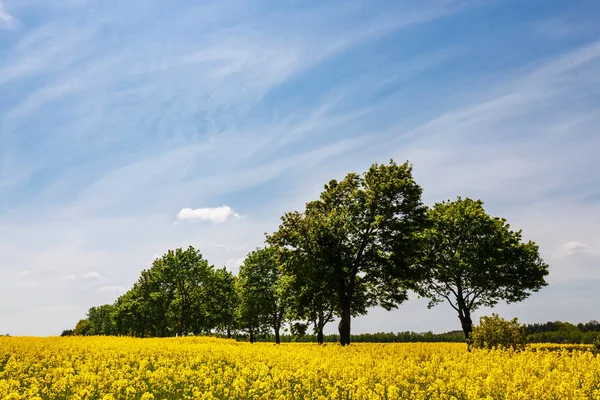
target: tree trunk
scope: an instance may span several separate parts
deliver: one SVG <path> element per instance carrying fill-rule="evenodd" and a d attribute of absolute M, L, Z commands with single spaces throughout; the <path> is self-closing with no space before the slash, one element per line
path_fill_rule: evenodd
<path fill-rule="evenodd" d="M 231 331 L 230 327 L 227 327 L 226 330 L 227 338 L 231 338 Z"/>
<path fill-rule="evenodd" d="M 318 326 L 317 331 L 317 338 L 318 344 L 322 345 L 324 341 L 323 326 Z"/>
<path fill-rule="evenodd" d="M 254 333 L 253 329 L 251 329 L 249 333 L 250 335 L 250 343 L 253 344 L 255 340 Z"/>
<path fill-rule="evenodd" d="M 276 344 L 280 344 L 280 328 L 281 327 L 277 326 L 275 328 L 275 342 Z"/>
<path fill-rule="evenodd" d="M 351 318 L 350 305 L 344 305 L 342 312 L 341 318 L 338 326 L 338 330 L 340 335 L 340 345 L 350 345 Z"/>
<path fill-rule="evenodd" d="M 459 313 L 459 317 L 464 334 L 468 344 L 472 343 L 471 342 L 472 322 L 471 315 L 470 317 L 470 312 L 465 310 L 461 316 Z"/>

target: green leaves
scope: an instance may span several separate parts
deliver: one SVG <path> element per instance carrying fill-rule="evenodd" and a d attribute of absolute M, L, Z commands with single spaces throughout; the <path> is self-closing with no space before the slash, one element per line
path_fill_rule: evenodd
<path fill-rule="evenodd" d="M 351 316 L 365 314 L 370 306 L 379 305 L 390 309 L 407 299 L 407 289 L 414 284 L 415 274 L 412 267 L 418 254 L 417 237 L 426 220 L 424 207 L 420 198 L 422 191 L 412 177 L 412 168 L 407 162 L 399 166 L 391 160 L 389 165 L 374 164 L 363 174 L 350 173 L 341 181 L 333 180 L 326 184 L 318 200 L 307 203 L 305 211 L 284 214 L 278 231 L 266 240 L 285 249 L 285 261 L 282 266 L 284 272 L 295 277 L 294 281 L 310 304 L 316 304 L 317 297 L 329 305 L 342 320 L 340 331 L 342 345 L 349 342 Z M 302 312 L 306 316 L 314 317 L 315 313 Z"/>
<path fill-rule="evenodd" d="M 280 275 L 278 260 L 278 249 L 272 246 L 258 249 L 249 253 L 239 271 L 237 288 L 239 297 L 238 312 L 238 318 L 239 326 L 250 334 L 250 340 L 254 341 L 254 335 L 264 332 L 270 327 L 274 329 L 277 343 L 280 329 L 286 312 L 286 300 L 285 281 Z"/>
<path fill-rule="evenodd" d="M 154 261 L 150 269 L 142 271 L 140 277 L 133 287 L 116 301 L 114 316 L 117 333 L 138 336 L 167 336 L 205 333 L 217 328 L 225 330 L 233 324 L 234 304 L 233 276 L 225 270 L 215 270 L 203 257 L 199 251 L 190 246 L 186 249 L 179 248 L 168 252 Z"/>
<path fill-rule="evenodd" d="M 455 201 L 436 203 L 428 212 L 428 226 L 423 232 L 421 238 L 422 251 L 419 264 L 426 276 L 416 288 L 420 294 L 431 299 L 430 306 L 446 299 L 460 316 L 470 320 L 470 313 L 482 306 L 494 306 L 500 300 L 511 302 L 521 301 L 547 284 L 544 278 L 548 273 L 548 267 L 539 256 L 539 249 L 533 242 L 521 243 L 521 231 L 512 231 L 505 219 L 490 216 L 483 210 L 483 201 L 459 198 Z M 470 332 L 470 322 L 465 329 L 465 336 Z"/>

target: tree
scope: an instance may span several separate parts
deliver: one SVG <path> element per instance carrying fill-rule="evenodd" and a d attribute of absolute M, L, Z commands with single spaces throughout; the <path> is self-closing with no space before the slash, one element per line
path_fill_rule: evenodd
<path fill-rule="evenodd" d="M 333 321 L 336 302 L 335 293 L 330 292 L 328 282 L 322 278 L 320 269 L 321 261 L 314 257 L 310 257 L 298 251 L 288 251 L 282 248 L 279 257 L 281 270 L 285 277 L 284 294 L 288 300 L 288 318 L 292 321 L 307 321 L 313 325 L 313 330 L 317 337 L 317 342 L 323 345 L 324 337 L 324 326 L 328 323 Z M 310 234 L 304 229 L 309 227 L 305 224 L 299 213 L 290 213 L 288 222 L 292 223 L 293 227 L 300 236 L 295 239 L 305 241 L 303 248 L 307 249 L 311 246 L 310 242 L 311 238 Z M 304 335 L 306 330 L 302 324 L 296 323 L 293 327 Z M 277 234 L 271 238 L 273 242 L 277 241 Z M 282 230 L 287 228 L 281 228 L 278 236 L 282 235 Z M 311 250 L 313 256 L 317 253 Z"/>
<path fill-rule="evenodd" d="M 427 271 L 426 276 L 419 285 L 419 294 L 430 298 L 430 307 L 446 300 L 458 314 L 465 337 L 469 340 L 472 329 L 472 312 L 482 306 L 492 307 L 502 299 L 510 303 L 522 301 L 534 292 L 547 285 L 544 278 L 548 273 L 548 267 L 539 256 L 538 246 L 533 242 L 521 243 L 521 231 L 512 231 L 506 220 L 488 215 L 483 208 L 483 202 L 479 200 L 463 199 L 459 198 L 455 201 L 436 203 L 428 212 L 429 225 L 423 234 L 421 265 Z"/>
<path fill-rule="evenodd" d="M 241 327 L 249 333 L 251 342 L 255 341 L 255 336 L 269 327 L 273 329 L 276 343 L 280 344 L 280 332 L 286 311 L 284 291 L 284 284 L 280 275 L 277 260 L 277 249 L 273 247 L 264 247 L 249 253 L 240 269 L 238 277 L 239 303 L 238 316 Z"/>
<path fill-rule="evenodd" d="M 238 297 L 235 289 L 236 281 L 236 277 L 224 267 L 213 272 L 210 284 L 210 315 L 212 324 L 219 332 L 225 332 L 230 339 L 232 331 L 235 327 L 235 323 L 236 311 L 238 303 Z"/>
<path fill-rule="evenodd" d="M 215 271 L 202 256 L 199 251 L 190 246 L 186 251 L 181 248 L 169 251 L 160 258 L 155 259 L 151 268 L 143 271 L 138 280 L 131 289 L 117 299 L 115 303 L 114 319 L 116 330 L 119 334 L 129 334 L 142 337 L 163 337 L 175 335 L 184 335 L 207 332 L 214 328 L 216 322 L 210 312 L 215 305 L 213 298 L 215 288 L 213 287 Z"/>
<path fill-rule="evenodd" d="M 114 335 L 116 332 L 114 320 L 113 318 L 114 306 L 110 304 L 106 304 L 104 305 L 90 308 L 87 314 L 87 318 L 88 328 L 87 335 Z"/>
<path fill-rule="evenodd" d="M 77 322 L 73 335 L 78 336 L 87 336 L 89 333 L 89 324 L 87 320 L 88 319 L 82 319 Z"/>
<path fill-rule="evenodd" d="M 210 330 L 208 311 L 209 286 L 208 282 L 212 273 L 213 269 L 198 251 L 191 246 L 184 250 L 180 248 L 168 251 L 157 265 L 159 277 L 163 292 L 172 297 L 169 312 L 174 319 L 175 331 L 180 336 L 192 333 L 196 334 Z"/>
<path fill-rule="evenodd" d="M 134 284 L 132 288 L 118 298 L 115 303 L 114 317 L 116 332 L 121 335 L 130 335 L 134 337 L 157 336 L 165 336 L 164 331 L 157 328 L 157 323 L 162 327 L 166 327 L 166 321 L 155 315 L 155 308 L 150 301 L 150 296 L 146 296 L 147 292 L 146 280 L 145 279 L 149 274 L 149 270 L 144 270 L 139 280 Z M 156 333 L 158 332 L 164 333 L 161 335 Z"/>
<path fill-rule="evenodd" d="M 325 187 L 318 200 L 307 203 L 304 213 L 288 213 L 283 216 L 278 232 L 274 233 L 268 240 L 285 248 L 295 256 L 295 266 L 289 270 L 291 274 L 310 280 L 311 290 L 324 294 L 334 305 L 336 314 L 340 317 L 339 329 L 341 345 L 350 344 L 351 317 L 365 313 L 369 307 L 379 305 L 389 310 L 407 299 L 407 289 L 413 286 L 417 275 L 414 268 L 417 254 L 416 239 L 425 222 L 425 208 L 421 202 L 422 189 L 413 179 L 411 166 L 407 163 L 398 166 L 392 159 L 389 165 L 373 165 L 362 175 L 350 173 L 340 182 L 332 179 Z M 306 261 L 306 267 L 301 267 L 302 261 Z"/>

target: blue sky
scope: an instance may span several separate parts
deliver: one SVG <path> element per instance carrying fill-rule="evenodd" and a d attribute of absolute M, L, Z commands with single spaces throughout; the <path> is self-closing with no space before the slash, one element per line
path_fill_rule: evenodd
<path fill-rule="evenodd" d="M 489 213 L 505 217 L 529 239 L 536 241 L 550 267 L 549 286 L 522 303 L 495 308 L 502 315 L 533 323 L 560 319 L 579 323 L 600 318 L 600 178 L 597 155 L 600 147 L 600 4 L 596 1 L 367 1 L 307 2 L 175 1 L 0 0 L 0 334 L 52 335 L 73 326 L 91 306 L 114 301 L 157 256 L 174 247 L 193 245 L 212 263 L 236 271 L 246 253 L 263 243 L 264 233 L 276 230 L 280 216 L 317 197 L 324 182 L 390 159 L 413 162 L 416 180 L 423 186 L 426 205 L 459 195 L 483 199 Z M 353 332 L 459 329 L 458 319 L 448 304 L 427 310 L 425 300 L 413 298 L 391 314 L 379 309 L 353 321 Z"/>

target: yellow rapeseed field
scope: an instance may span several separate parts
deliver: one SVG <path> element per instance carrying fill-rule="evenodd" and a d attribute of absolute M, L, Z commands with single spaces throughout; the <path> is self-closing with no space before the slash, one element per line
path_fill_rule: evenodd
<path fill-rule="evenodd" d="M 208 338 L 141 339 L 96 337 L 71 337 L 67 338 L 0 338 L 0 399 L 17 399 L 383 399 L 600 399 L 600 356 L 584 350 L 534 348 L 518 353 L 507 351 L 474 351 L 469 353 L 463 344 L 353 344 L 347 348 L 332 344 L 321 346 L 314 344 L 254 344 Z"/>

